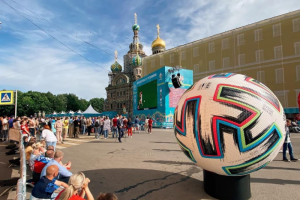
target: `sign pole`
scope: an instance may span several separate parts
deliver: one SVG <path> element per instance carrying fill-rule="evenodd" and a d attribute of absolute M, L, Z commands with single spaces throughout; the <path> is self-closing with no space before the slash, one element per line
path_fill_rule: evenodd
<path fill-rule="evenodd" d="M 15 104 L 15 119 L 17 116 L 17 89 L 16 91 Z"/>

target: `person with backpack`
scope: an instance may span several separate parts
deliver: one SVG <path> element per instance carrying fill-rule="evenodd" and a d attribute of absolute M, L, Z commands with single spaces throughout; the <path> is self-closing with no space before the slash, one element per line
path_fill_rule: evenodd
<path fill-rule="evenodd" d="M 95 128 L 95 139 L 99 139 L 100 125 L 100 121 L 99 123 L 100 118 L 96 119 L 94 124 Z"/>
<path fill-rule="evenodd" d="M 62 130 L 63 124 L 61 120 L 60 121 L 60 117 L 58 117 L 57 121 L 55 123 L 54 127 L 56 130 L 56 132 L 57 142 L 61 142 L 63 145 L 62 136 Z"/>

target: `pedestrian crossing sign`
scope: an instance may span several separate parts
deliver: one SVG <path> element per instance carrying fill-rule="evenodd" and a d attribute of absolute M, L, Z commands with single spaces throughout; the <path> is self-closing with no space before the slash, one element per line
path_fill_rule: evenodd
<path fill-rule="evenodd" d="M 0 105 L 13 105 L 14 103 L 14 91 L 0 91 Z"/>

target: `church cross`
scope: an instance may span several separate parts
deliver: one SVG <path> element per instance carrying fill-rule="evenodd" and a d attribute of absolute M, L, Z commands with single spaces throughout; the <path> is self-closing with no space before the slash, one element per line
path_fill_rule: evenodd
<path fill-rule="evenodd" d="M 134 13 L 135 20 L 135 24 L 137 24 L 137 15 L 138 14 Z"/>
<path fill-rule="evenodd" d="M 157 29 L 157 34 L 159 37 L 160 28 L 159 24 L 156 25 Z"/>
<path fill-rule="evenodd" d="M 115 61 L 117 61 L 118 56 L 118 52 L 116 50 L 115 52 Z"/>

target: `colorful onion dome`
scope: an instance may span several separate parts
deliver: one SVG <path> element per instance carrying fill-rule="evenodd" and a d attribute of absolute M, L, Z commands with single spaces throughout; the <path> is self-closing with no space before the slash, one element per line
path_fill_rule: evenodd
<path fill-rule="evenodd" d="M 134 24 L 132 27 L 132 30 L 135 31 L 139 31 L 140 27 L 138 24 Z"/>
<path fill-rule="evenodd" d="M 134 58 L 133 56 L 132 63 L 134 67 L 138 67 L 142 65 L 142 58 L 137 54 Z"/>
<path fill-rule="evenodd" d="M 153 41 L 151 46 L 152 48 L 157 47 L 161 47 L 165 48 L 166 45 L 164 40 L 162 40 L 158 35 L 157 38 Z"/>
<path fill-rule="evenodd" d="M 122 67 L 116 60 L 111 66 L 111 70 L 113 73 L 120 72 L 122 71 Z"/>

